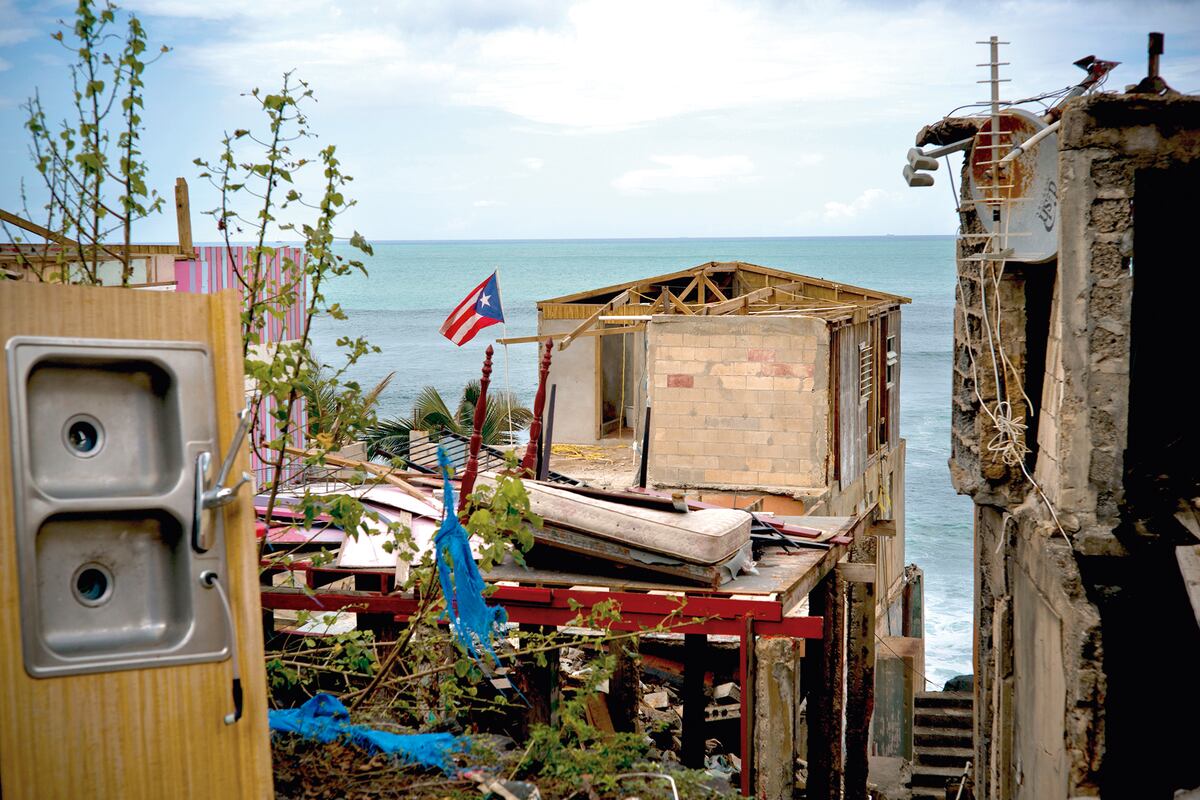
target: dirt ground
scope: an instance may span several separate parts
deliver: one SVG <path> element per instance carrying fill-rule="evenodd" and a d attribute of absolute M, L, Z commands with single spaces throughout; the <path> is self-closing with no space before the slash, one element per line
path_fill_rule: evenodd
<path fill-rule="evenodd" d="M 639 455 L 627 440 L 597 445 L 553 445 L 550 466 L 551 470 L 579 479 L 591 486 L 612 489 L 624 489 L 636 484 L 639 465 Z"/>

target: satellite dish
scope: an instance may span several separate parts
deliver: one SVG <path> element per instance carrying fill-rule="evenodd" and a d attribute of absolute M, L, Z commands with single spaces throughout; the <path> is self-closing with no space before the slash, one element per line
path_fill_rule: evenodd
<path fill-rule="evenodd" d="M 1011 250 L 1010 260 L 1038 263 L 1053 259 L 1057 255 L 1059 218 L 1057 177 L 1058 155 L 1057 132 L 1051 133 L 1007 164 L 1001 165 L 998 180 L 994 181 L 990 161 L 1002 158 L 1015 146 L 1023 143 L 1047 125 L 1042 119 L 1022 109 L 1012 108 L 1000 112 L 1000 134 L 995 140 L 1000 149 L 993 150 L 992 121 L 989 117 L 976 136 L 971 155 L 970 189 L 980 221 L 987 233 L 1000 236 L 1005 248 Z M 993 214 L 998 208 L 999 220 Z"/>

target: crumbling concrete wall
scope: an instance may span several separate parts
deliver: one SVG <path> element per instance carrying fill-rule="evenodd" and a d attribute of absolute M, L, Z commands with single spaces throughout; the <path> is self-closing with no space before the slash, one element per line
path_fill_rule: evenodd
<path fill-rule="evenodd" d="M 825 485 L 829 414 L 829 336 L 823 319 L 797 316 L 776 317 L 659 315 L 648 324 L 648 370 L 652 408 L 649 477 L 653 483 L 665 486 L 763 490 L 802 494 Z"/>
<path fill-rule="evenodd" d="M 1178 599 L 1184 595 L 1169 543 L 1135 536 L 1128 521 L 1126 452 L 1130 444 L 1130 397 L 1135 203 L 1140 170 L 1168 170 L 1200 161 L 1200 100 L 1101 94 L 1072 102 L 1064 113 L 1059 140 L 1060 247 L 1057 262 L 1046 265 L 1005 264 L 1003 274 L 971 257 L 980 240 L 967 237 L 959 247 L 960 307 L 956 315 L 952 474 L 957 488 L 975 499 L 976 633 L 976 796 L 981 798 L 1154 797 L 1200 782 L 1200 772 L 1171 736 L 1147 738 L 1152 729 L 1171 730 L 1196 711 L 1196 700 L 1173 692 L 1161 671 L 1200 652 L 1200 633 Z M 998 431 L 982 407 L 1007 396 L 1027 425 L 1031 451 L 1023 462 L 1041 490 L 1028 481 L 1020 464 L 1004 464 L 988 446 Z M 998 341 L 1009 357 L 1010 375 L 995 379 L 983 319 L 985 310 L 1002 323 Z M 979 232 L 972 208 L 963 206 L 963 231 Z M 1182 338 L 1190 322 L 1182 305 L 1175 308 Z M 1159 347 L 1178 347 L 1181 341 L 1163 340 Z"/>

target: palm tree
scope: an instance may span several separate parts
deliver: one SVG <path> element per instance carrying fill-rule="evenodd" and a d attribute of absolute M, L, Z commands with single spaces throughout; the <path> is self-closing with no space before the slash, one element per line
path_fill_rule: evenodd
<path fill-rule="evenodd" d="M 365 431 L 364 440 L 367 444 L 368 456 L 403 457 L 408 455 L 409 433 L 414 430 L 436 432 L 446 430 L 468 438 L 473 432 L 474 409 L 480 393 L 480 382 L 474 379 L 464 387 L 457 408 L 452 412 L 436 387 L 427 385 L 418 394 L 411 417 L 396 417 L 380 420 Z M 528 427 L 533 417 L 532 411 L 518 401 L 513 393 L 500 390 L 489 390 L 486 411 L 481 431 L 483 444 L 515 444 L 515 433 Z"/>
<path fill-rule="evenodd" d="M 347 444 L 353 439 L 353 430 L 364 417 L 372 414 L 381 394 L 394 378 L 394 372 L 388 374 L 375 386 L 364 394 L 350 391 L 345 386 L 335 382 L 324 367 L 304 373 L 297 386 L 300 395 L 305 398 L 307 421 L 306 439 L 315 440 L 322 436 L 328 440 L 328 447 L 336 448 Z"/>

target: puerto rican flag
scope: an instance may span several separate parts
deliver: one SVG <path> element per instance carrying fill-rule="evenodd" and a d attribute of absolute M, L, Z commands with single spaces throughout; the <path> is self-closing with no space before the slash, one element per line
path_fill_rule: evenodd
<path fill-rule="evenodd" d="M 447 339 L 460 346 L 471 340 L 481 329 L 490 325 L 505 322 L 500 302 L 497 273 L 494 273 L 470 293 L 447 317 L 440 330 Z"/>

